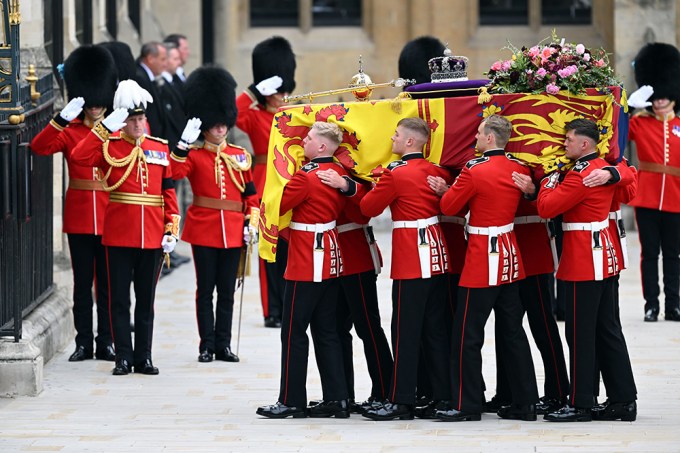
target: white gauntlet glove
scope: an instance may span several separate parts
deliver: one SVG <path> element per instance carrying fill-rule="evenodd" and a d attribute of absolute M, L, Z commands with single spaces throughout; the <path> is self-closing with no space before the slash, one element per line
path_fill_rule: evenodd
<path fill-rule="evenodd" d="M 269 96 L 277 93 L 278 88 L 282 86 L 284 80 L 280 77 L 275 75 L 260 82 L 256 85 L 256 88 L 262 96 Z"/>
<path fill-rule="evenodd" d="M 77 97 L 69 101 L 69 102 L 63 109 L 60 113 L 60 117 L 69 122 L 78 117 L 82 111 L 85 102 L 83 97 Z"/>
<path fill-rule="evenodd" d="M 180 141 L 178 144 L 186 148 L 191 144 L 196 141 L 201 132 L 200 128 L 202 123 L 199 118 L 190 118 L 187 122 L 185 127 L 182 133 Z"/>
<path fill-rule="evenodd" d="M 123 108 L 116 109 L 102 121 L 102 124 L 112 133 L 117 131 L 126 126 L 126 120 L 128 116 L 128 109 Z"/>
<path fill-rule="evenodd" d="M 161 243 L 161 245 L 164 253 L 171 253 L 173 252 L 175 248 L 177 243 L 177 239 L 173 236 L 171 234 L 167 234 L 163 236 Z"/>
<path fill-rule="evenodd" d="M 638 108 L 644 108 L 652 105 L 653 104 L 647 100 L 654 94 L 654 89 L 648 85 L 644 85 L 634 92 L 628 97 L 627 102 L 629 107 Z"/>

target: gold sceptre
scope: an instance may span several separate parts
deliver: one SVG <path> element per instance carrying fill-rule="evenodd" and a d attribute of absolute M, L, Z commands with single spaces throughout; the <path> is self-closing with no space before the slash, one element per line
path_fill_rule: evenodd
<path fill-rule="evenodd" d="M 315 92 L 292 96 L 284 96 L 283 101 L 287 103 L 308 99 L 310 103 L 317 97 L 329 96 L 351 92 L 357 101 L 368 101 L 372 93 L 373 89 L 387 87 L 396 87 L 400 88 L 417 83 L 412 79 L 397 78 L 389 82 L 375 84 L 367 74 L 363 72 L 362 63 L 362 57 L 360 54 L 359 59 L 359 72 L 352 77 L 348 87 L 338 89 Z"/>

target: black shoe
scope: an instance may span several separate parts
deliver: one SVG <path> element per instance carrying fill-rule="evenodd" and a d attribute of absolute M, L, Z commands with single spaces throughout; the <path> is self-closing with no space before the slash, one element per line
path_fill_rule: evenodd
<path fill-rule="evenodd" d="M 511 405 L 511 401 L 499 398 L 496 394 L 491 400 L 485 402 L 483 408 L 483 412 L 490 413 L 497 413 L 500 408 Z"/>
<path fill-rule="evenodd" d="M 124 359 L 116 360 L 116 364 L 113 370 L 112 374 L 118 376 L 123 375 L 127 375 L 131 372 L 131 368 L 128 361 Z"/>
<path fill-rule="evenodd" d="M 135 373 L 139 373 L 147 375 L 159 375 L 159 369 L 153 365 L 152 360 L 147 358 L 142 362 L 135 365 L 134 368 Z"/>
<path fill-rule="evenodd" d="M 543 415 L 557 411 L 565 405 L 565 401 L 562 401 L 558 399 L 545 396 L 539 399 L 539 401 L 536 405 L 536 415 Z"/>
<path fill-rule="evenodd" d="M 598 421 L 613 421 L 617 420 L 626 421 L 635 421 L 637 413 L 637 406 L 635 401 L 624 403 L 611 403 L 607 401 L 604 404 L 593 407 L 591 410 L 592 419 Z"/>
<path fill-rule="evenodd" d="M 589 409 L 581 408 L 577 408 L 568 404 L 556 411 L 545 415 L 543 420 L 555 422 L 589 422 L 593 420 Z"/>
<path fill-rule="evenodd" d="M 417 408 L 418 407 L 424 407 L 428 405 L 432 400 L 431 396 L 427 396 L 421 395 L 422 396 L 417 396 L 416 399 L 414 406 Z"/>
<path fill-rule="evenodd" d="M 205 363 L 214 361 L 213 360 L 213 353 L 208 351 L 209 350 L 205 350 L 200 352 L 198 358 L 198 362 Z"/>
<path fill-rule="evenodd" d="M 440 419 L 440 420 L 449 422 L 468 421 L 481 421 L 481 413 L 475 412 L 471 412 L 461 411 L 453 408 L 449 406 L 444 402 L 441 409 L 437 409 L 435 413 L 436 418 Z"/>
<path fill-rule="evenodd" d="M 264 326 L 270 328 L 280 328 L 281 326 L 281 320 L 282 319 L 271 316 L 269 316 L 265 318 L 264 322 Z"/>
<path fill-rule="evenodd" d="M 422 419 L 437 419 L 436 412 L 438 410 L 446 410 L 445 404 L 439 401 L 432 401 L 425 406 L 415 408 L 414 413 L 415 417 Z"/>
<path fill-rule="evenodd" d="M 650 309 L 645 312 L 644 321 L 647 322 L 657 322 L 658 320 L 658 309 Z"/>
<path fill-rule="evenodd" d="M 364 412 L 364 408 L 360 405 L 364 403 L 356 403 L 354 399 L 350 398 L 348 401 L 349 409 L 350 413 L 362 414 Z"/>
<path fill-rule="evenodd" d="M 347 400 L 341 400 L 337 401 L 323 401 L 318 404 L 313 406 L 308 409 L 308 416 L 312 418 L 326 418 L 330 417 L 343 418 L 348 418 L 350 415 L 349 408 Z"/>
<path fill-rule="evenodd" d="M 368 409 L 361 415 L 376 421 L 385 421 L 397 419 L 404 420 L 414 420 L 414 407 L 410 405 L 393 403 L 388 401 L 386 401 L 378 407 Z"/>
<path fill-rule="evenodd" d="M 501 418 L 510 420 L 537 421 L 536 409 L 536 405 L 532 404 L 526 405 L 522 405 L 512 404 L 509 406 L 505 406 L 498 410 L 497 415 Z"/>
<path fill-rule="evenodd" d="M 107 361 L 111 361 L 111 362 L 115 361 L 115 351 L 113 345 L 108 345 L 103 348 L 97 348 L 95 355 L 96 359 L 101 360 Z"/>
<path fill-rule="evenodd" d="M 215 359 L 218 360 L 229 362 L 239 362 L 240 360 L 238 356 L 231 351 L 230 347 L 225 347 L 224 349 L 218 350 L 215 354 Z"/>
<path fill-rule="evenodd" d="M 83 346 L 77 346 L 76 350 L 71 355 L 68 360 L 70 362 L 75 362 L 87 360 L 93 358 L 93 354 L 91 350 L 89 351 Z"/>
<path fill-rule="evenodd" d="M 384 402 L 373 396 L 370 396 L 367 400 L 357 404 L 356 405 L 358 408 L 356 413 L 363 414 L 366 410 L 378 408 L 382 406 Z M 352 406 L 350 408 L 352 411 Z"/>
<path fill-rule="evenodd" d="M 286 418 L 290 416 L 294 418 L 304 418 L 307 416 L 305 408 L 287 406 L 279 402 L 278 401 L 275 405 L 262 406 L 257 409 L 256 414 L 269 418 Z"/>
<path fill-rule="evenodd" d="M 665 312 L 665 320 L 668 321 L 680 321 L 680 308 L 677 307 Z"/>

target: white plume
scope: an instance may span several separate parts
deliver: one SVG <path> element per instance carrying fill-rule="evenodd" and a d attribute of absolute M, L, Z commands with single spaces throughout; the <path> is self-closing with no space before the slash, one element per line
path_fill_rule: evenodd
<path fill-rule="evenodd" d="M 142 104 L 145 110 L 148 102 L 153 102 L 153 98 L 148 91 L 139 86 L 137 82 L 133 80 L 125 80 L 120 82 L 114 96 L 113 108 L 116 109 L 118 108 L 133 109 Z"/>

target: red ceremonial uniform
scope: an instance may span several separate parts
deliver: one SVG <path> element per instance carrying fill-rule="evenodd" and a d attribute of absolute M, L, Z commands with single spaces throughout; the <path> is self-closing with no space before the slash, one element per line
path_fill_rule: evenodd
<path fill-rule="evenodd" d="M 553 258 L 553 253 L 549 231 L 547 227 L 547 220 L 540 217 L 537 210 L 536 201 L 531 201 L 521 197 L 514 222 L 514 229 L 518 246 L 521 254 L 526 276 L 540 275 L 548 273 L 552 274 L 555 269 L 555 264 Z"/>
<path fill-rule="evenodd" d="M 237 99 L 236 103 L 238 111 L 236 126 L 243 131 L 249 136 L 255 156 L 254 174 L 253 177 L 257 193 L 261 196 L 263 192 L 266 175 L 266 162 L 268 151 L 269 142 L 274 112 L 267 110 L 266 106 L 259 104 L 255 96 L 246 89 Z"/>
<path fill-rule="evenodd" d="M 243 244 L 244 213 L 248 213 L 252 207 L 258 207 L 259 203 L 252 182 L 252 175 L 250 169 L 250 157 L 245 149 L 224 142 L 219 146 L 205 141 L 203 147 L 193 147 L 185 153 L 178 149 L 172 153 L 172 174 L 174 179 L 189 178 L 195 202 L 188 208 L 181 239 L 193 245 L 218 248 L 240 248 Z"/>
<path fill-rule="evenodd" d="M 128 166 L 112 167 L 106 160 L 102 149 L 108 146 L 108 152 L 111 158 L 119 160 L 128 158 L 136 147 L 141 159 L 134 159 L 132 171 L 121 185 L 110 193 L 110 200 L 105 213 L 102 243 L 106 246 L 127 247 L 146 249 L 159 249 L 167 225 L 173 225 L 173 216 L 178 216 L 178 207 L 173 183 L 167 144 L 164 140 L 144 135 L 136 142 L 121 132 L 120 136 L 109 137 L 108 131 L 103 126 L 95 128 L 81 141 L 72 154 L 73 161 L 82 165 L 98 166 L 108 176 L 107 185 L 113 185 L 123 178 Z"/>
<path fill-rule="evenodd" d="M 360 199 L 348 201 L 345 206 L 345 208 L 340 214 L 337 221 L 339 243 L 343 261 L 343 276 L 352 275 L 374 270 L 377 274 L 382 266 L 382 259 L 376 242 L 373 246 L 374 252 L 371 251 L 371 246 L 370 241 L 374 239 L 369 225 L 370 217 L 363 215 L 360 208 L 359 201 L 365 193 L 354 195 Z"/>
<path fill-rule="evenodd" d="M 62 152 L 68 164 L 69 177 L 70 183 L 65 195 L 63 221 L 63 229 L 65 233 L 101 235 L 103 230 L 104 214 L 109 198 L 98 180 L 99 173 L 97 166 L 81 165 L 73 161 L 72 157 L 74 148 L 90 131 L 93 124 L 78 119 L 68 122 L 58 115 L 31 141 L 31 148 L 35 154 L 46 156 Z"/>
<path fill-rule="evenodd" d="M 629 139 L 635 142 L 639 163 L 639 180 L 637 194 L 630 204 L 635 207 L 678 213 L 680 212 L 680 118 L 674 115 L 670 119 L 662 120 L 648 112 L 643 112 L 630 118 Z"/>
<path fill-rule="evenodd" d="M 563 213 L 563 225 L 564 235 L 562 251 L 556 278 L 568 281 L 585 281 L 602 280 L 617 274 L 619 265 L 610 230 L 608 216 L 616 185 L 606 185 L 589 188 L 583 184 L 583 178 L 595 170 L 609 165 L 594 152 L 577 160 L 575 166 L 564 175 L 564 180 L 557 185 L 549 178 L 544 178 L 537 202 L 540 217 L 551 218 Z M 601 276 L 595 271 L 595 261 L 597 261 Z M 575 224 L 570 231 L 568 224 Z"/>
<path fill-rule="evenodd" d="M 630 184 L 618 184 L 611 205 L 609 215 L 609 228 L 612 236 L 617 257 L 619 257 L 619 271 L 627 268 L 627 250 L 623 250 L 622 243 L 625 239 L 625 228 L 624 230 L 621 208 L 622 203 L 630 203 L 637 193 L 638 181 L 638 174 L 635 168 L 629 166 L 628 161 L 624 159 L 616 166 L 622 176 L 627 175 L 633 179 Z"/>
<path fill-rule="evenodd" d="M 459 283 L 461 287 L 474 288 L 496 286 L 490 283 L 494 278 L 490 273 L 490 267 L 497 258 L 497 271 L 496 284 L 510 283 L 525 278 L 524 270 L 512 226 L 520 196 L 520 191 L 508 176 L 514 171 L 529 175 L 530 171 L 526 166 L 499 149 L 486 151 L 482 157 L 470 161 L 441 200 L 441 208 L 444 215 L 455 215 L 469 204 L 470 214 L 468 229 L 468 242 L 465 263 Z M 486 165 L 487 161 L 495 165 Z"/>
<path fill-rule="evenodd" d="M 402 160 L 391 163 L 381 176 L 378 184 L 361 200 L 361 210 L 364 215 L 374 217 L 382 213 L 385 208 L 389 206 L 394 224 L 392 235 L 392 249 L 391 278 L 395 280 L 426 278 L 448 272 L 448 256 L 446 244 L 439 223 L 439 198 L 430 188 L 427 182 L 427 176 L 441 176 L 441 169 L 423 158 L 422 153 L 413 153 L 402 156 Z"/>
<path fill-rule="evenodd" d="M 288 264 L 284 276 L 286 280 L 303 281 L 315 281 L 315 254 L 323 253 L 323 262 L 321 270 L 321 280 L 338 277 L 342 271 L 342 260 L 338 247 L 338 235 L 335 223 L 345 205 L 346 199 L 339 191 L 322 183 L 316 174 L 318 170 L 332 169 L 342 176 L 346 176 L 347 172 L 330 157 L 317 157 L 302 167 L 285 186 L 280 205 L 280 213 L 284 214 L 292 209 L 293 213 L 290 228 L 290 237 L 288 253 Z"/>

